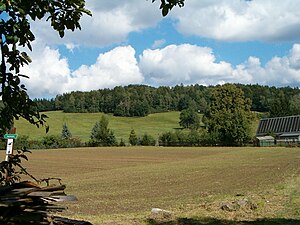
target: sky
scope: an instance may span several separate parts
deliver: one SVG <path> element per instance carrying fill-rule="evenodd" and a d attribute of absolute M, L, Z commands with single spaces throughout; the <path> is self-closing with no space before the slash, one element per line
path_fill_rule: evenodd
<path fill-rule="evenodd" d="M 285 86 L 300 87 L 300 0 L 287 0 L 283 1 L 265 0 L 185 0 L 185 6 L 181 8 L 176 7 L 166 17 L 162 17 L 159 7 L 159 0 L 155 4 L 150 0 L 86 0 L 86 7 L 92 11 L 93 17 L 84 15 L 80 21 L 82 29 L 74 32 L 67 32 L 63 40 L 51 28 L 49 22 L 43 21 L 36 21 L 32 23 L 32 29 L 36 39 L 33 44 L 33 51 L 28 53 L 33 61 L 30 65 L 23 67 L 21 72 L 31 78 L 22 80 L 31 98 L 52 98 L 57 95 L 73 91 L 87 91 L 133 84 L 142 84 L 157 87 L 161 86 L 190 85 L 196 84 L 205 85 L 214 85 L 228 83 L 259 84 L 280 87 Z"/>

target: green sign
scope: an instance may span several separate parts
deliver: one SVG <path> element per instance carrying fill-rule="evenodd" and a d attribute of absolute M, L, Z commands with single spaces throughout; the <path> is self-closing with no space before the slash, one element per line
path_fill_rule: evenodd
<path fill-rule="evenodd" d="M 16 139 L 17 138 L 17 134 L 5 134 L 4 137 L 6 139 Z"/>

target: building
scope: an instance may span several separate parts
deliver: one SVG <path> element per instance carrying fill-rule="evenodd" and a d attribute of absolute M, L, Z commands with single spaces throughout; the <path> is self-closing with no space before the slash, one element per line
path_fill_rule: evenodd
<path fill-rule="evenodd" d="M 276 137 L 275 140 L 277 144 L 294 143 L 300 143 L 300 115 L 295 116 L 279 117 L 261 119 L 256 134 L 257 138 L 260 137 L 272 135 Z"/>
<path fill-rule="evenodd" d="M 256 146 L 260 147 L 273 146 L 275 145 L 275 138 L 272 136 L 260 136 L 262 137 L 257 137 L 256 140 Z"/>

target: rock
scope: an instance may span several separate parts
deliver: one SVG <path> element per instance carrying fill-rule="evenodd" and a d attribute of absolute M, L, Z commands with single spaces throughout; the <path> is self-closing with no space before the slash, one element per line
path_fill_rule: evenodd
<path fill-rule="evenodd" d="M 229 212 L 236 211 L 240 209 L 245 209 L 256 210 L 258 206 L 254 203 L 250 201 L 247 199 L 243 199 L 241 200 L 237 200 L 232 202 L 222 203 L 220 207 L 222 210 L 229 211 Z"/>
<path fill-rule="evenodd" d="M 165 210 L 158 208 L 152 208 L 151 210 L 151 214 L 154 216 L 158 216 L 163 217 L 165 218 L 170 217 L 172 216 L 172 212 L 170 211 Z"/>
<path fill-rule="evenodd" d="M 239 200 L 236 202 L 238 206 L 239 205 L 240 207 L 244 207 L 248 205 L 249 203 L 250 202 L 246 199 L 242 199 L 244 200 Z"/>
<path fill-rule="evenodd" d="M 221 205 L 221 209 L 227 211 L 231 212 L 234 211 L 238 210 L 240 208 L 237 204 L 231 203 L 222 203 Z"/>

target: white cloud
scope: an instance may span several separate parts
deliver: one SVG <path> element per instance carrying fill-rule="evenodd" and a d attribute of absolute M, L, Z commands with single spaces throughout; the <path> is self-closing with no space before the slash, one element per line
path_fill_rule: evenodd
<path fill-rule="evenodd" d="M 274 57 L 265 65 L 261 65 L 260 59 L 255 57 L 250 56 L 246 62 L 240 65 L 234 66 L 226 62 L 216 62 L 214 54 L 210 48 L 186 44 L 177 46 L 173 44 L 162 49 L 150 50 L 145 50 L 140 57 L 140 68 L 145 77 L 146 83 L 157 86 L 161 85 L 192 84 L 198 83 L 208 85 L 213 85 L 226 82 L 237 83 L 256 83 L 268 85 L 285 86 L 300 86 L 300 45 L 295 43 L 288 56 L 281 57 Z"/>
<path fill-rule="evenodd" d="M 139 70 L 136 59 L 134 56 L 135 50 L 130 46 L 118 47 L 108 52 L 99 55 L 95 64 L 88 66 L 84 65 L 75 71 L 71 72 L 69 68 L 68 61 L 60 55 L 59 51 L 46 46 L 39 46 L 35 43 L 34 49 L 41 49 L 38 51 L 34 51 L 31 55 L 33 62 L 28 66 L 23 67 L 21 72 L 29 76 L 31 79 L 23 79 L 22 81 L 27 87 L 29 95 L 33 98 L 52 97 L 56 95 L 71 91 L 88 91 L 103 88 L 111 88 L 120 85 L 126 85 L 134 83 L 139 83 L 143 82 L 143 77 Z"/>
<path fill-rule="evenodd" d="M 33 43 L 33 47 L 34 51 L 29 55 L 33 61 L 32 63 L 22 68 L 21 73 L 28 75 L 31 79 L 23 79 L 23 83 L 27 86 L 28 92 L 31 97 L 47 97 L 56 95 L 56 94 L 64 92 L 64 84 L 68 82 L 70 71 L 67 59 L 66 58 L 62 58 L 58 50 L 51 49 L 51 48 L 42 44 L 38 41 Z"/>
<path fill-rule="evenodd" d="M 193 35 L 221 40 L 232 41 L 251 41 L 255 40 L 276 41 L 282 41 L 299 40 L 300 34 L 300 14 L 298 8 L 300 0 L 287 0 L 283 1 L 265 0 L 254 0 L 250 1 L 238 0 L 188 0 L 184 8 L 171 15 L 177 20 L 177 27 L 179 31 L 187 35 Z"/>
<path fill-rule="evenodd" d="M 162 18 L 160 14 L 158 2 L 154 4 L 149 1 L 133 0 L 127 1 L 119 0 L 109 1 L 87 0 L 86 5 L 87 8 L 92 11 L 92 17 L 85 15 L 82 17 L 80 22 L 82 29 L 74 32 L 66 32 L 65 36 L 62 40 L 56 32 L 49 28 L 49 22 L 41 21 L 33 23 L 34 32 L 36 36 L 43 39 L 48 44 L 55 44 L 72 43 L 76 45 L 95 47 L 103 47 L 126 41 L 127 35 L 131 32 L 137 31 L 156 25 Z"/>
<path fill-rule="evenodd" d="M 281 57 L 274 57 L 268 61 L 265 65 L 262 65 L 259 58 L 250 56 L 247 61 L 239 65 L 235 66 L 223 61 L 217 62 L 213 52 L 210 48 L 187 44 L 178 45 L 169 45 L 164 48 L 155 50 L 147 49 L 139 56 L 140 62 L 135 58 L 135 50 L 130 46 L 118 47 L 110 51 L 99 55 L 96 61 L 92 66 L 84 65 L 72 72 L 69 68 L 68 61 L 60 55 L 59 51 L 35 42 L 33 48 L 36 49 L 31 55 L 33 63 L 23 68 L 21 72 L 30 76 L 30 79 L 23 79 L 23 83 L 25 83 L 31 97 L 35 98 L 48 97 L 53 97 L 57 94 L 73 91 L 87 91 L 125 85 L 142 83 L 155 86 L 170 86 L 180 84 L 193 84 L 214 85 L 222 83 L 246 83 L 281 86 L 300 86 L 300 44 L 294 44 L 288 55 Z"/>
<path fill-rule="evenodd" d="M 174 8 L 167 18 L 172 18 L 179 32 L 185 35 L 189 35 L 227 41 L 299 41 L 300 33 L 300 12 L 298 8 L 300 4 L 300 0 L 287 0 L 283 1 L 265 0 L 254 0 L 250 1 L 242 0 L 188 0 L 183 8 Z M 93 16 L 91 17 L 84 15 L 81 21 L 82 30 L 77 30 L 74 32 L 67 32 L 62 40 L 56 32 L 49 28 L 49 22 L 35 22 L 32 27 L 37 37 L 41 38 L 48 44 L 73 44 L 82 46 L 97 47 L 105 47 L 126 42 L 129 32 L 139 32 L 145 29 L 156 26 L 163 18 L 159 9 L 159 1 L 157 0 L 154 4 L 150 1 L 136 0 L 126 1 L 120 0 L 108 1 L 86 0 L 86 7 L 92 11 Z"/>
<path fill-rule="evenodd" d="M 154 49 L 158 48 L 162 46 L 166 43 L 166 40 L 165 39 L 161 39 L 159 40 L 155 40 L 152 46 L 152 49 Z"/>
<path fill-rule="evenodd" d="M 137 62 L 134 56 L 135 50 L 130 46 L 123 47 L 118 47 L 104 54 L 100 54 L 95 64 L 90 66 L 82 66 L 77 70 L 73 72 L 69 82 L 66 86 L 66 91 L 78 90 L 85 91 L 93 90 L 103 88 L 111 88 L 120 85 L 126 85 L 135 83 L 139 83 L 143 82 L 143 77 L 137 65 Z"/>
<path fill-rule="evenodd" d="M 208 84 L 215 83 L 215 80 L 219 80 L 228 77 L 232 72 L 231 64 L 224 62 L 215 62 L 215 57 L 212 52 L 212 49 L 188 44 L 183 44 L 178 46 L 172 45 L 166 47 L 162 49 L 150 50 L 145 50 L 140 57 L 140 68 L 145 77 L 147 83 L 158 85 L 174 85 L 182 83 L 187 84 L 195 83 Z"/>
<path fill-rule="evenodd" d="M 246 61 L 246 66 L 245 70 L 252 76 L 252 83 L 256 83 L 268 85 L 283 86 L 300 86 L 300 66 L 299 68 L 300 62 L 300 45 L 295 43 L 290 51 L 289 55 L 282 57 L 274 57 L 269 61 L 267 62 L 265 66 L 260 65 L 259 59 L 254 58 L 250 56 L 247 62 Z"/>

